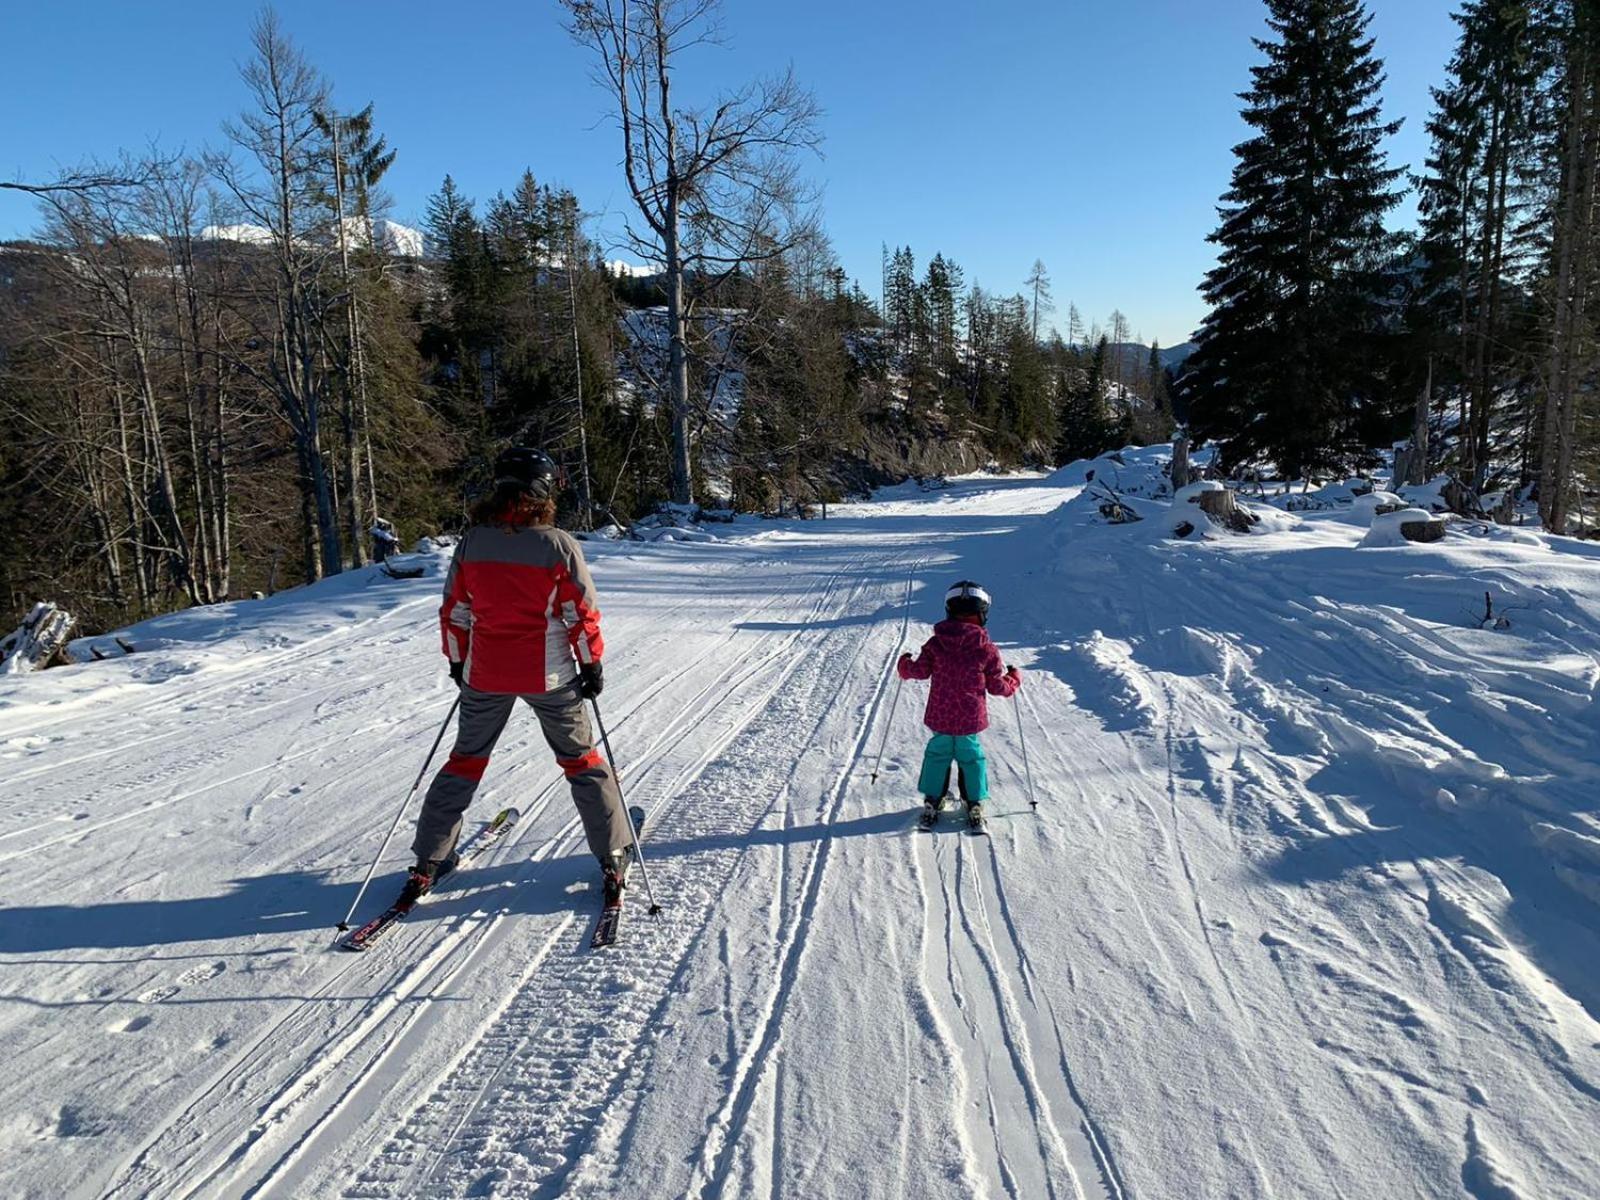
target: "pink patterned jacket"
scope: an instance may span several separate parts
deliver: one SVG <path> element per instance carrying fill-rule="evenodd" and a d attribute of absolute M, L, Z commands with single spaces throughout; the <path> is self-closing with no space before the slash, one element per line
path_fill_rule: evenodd
<path fill-rule="evenodd" d="M 957 736 L 976 734 L 988 728 L 987 695 L 1010 697 L 1020 688 L 1021 680 L 1016 668 L 1004 669 L 999 651 L 981 625 L 954 619 L 940 621 L 916 658 L 904 654 L 897 665 L 901 679 L 933 679 L 924 724 L 935 733 Z"/>

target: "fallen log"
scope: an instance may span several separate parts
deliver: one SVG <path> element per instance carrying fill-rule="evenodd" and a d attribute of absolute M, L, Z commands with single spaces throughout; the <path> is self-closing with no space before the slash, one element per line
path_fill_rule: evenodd
<path fill-rule="evenodd" d="M 35 605 L 29 615 L 13 633 L 0 640 L 0 674 L 17 674 L 44 669 L 58 662 L 67 662 L 64 651 L 70 634 L 76 623 L 73 617 L 53 603 L 42 601 Z"/>

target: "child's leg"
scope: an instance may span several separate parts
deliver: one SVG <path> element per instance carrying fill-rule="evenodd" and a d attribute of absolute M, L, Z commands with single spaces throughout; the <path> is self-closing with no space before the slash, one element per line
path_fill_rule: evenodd
<path fill-rule="evenodd" d="M 977 735 L 968 735 L 953 739 L 952 754 L 959 767 L 964 787 L 964 798 L 969 805 L 985 802 L 988 798 L 988 788 L 986 755 Z"/>
<path fill-rule="evenodd" d="M 927 744 L 919 780 L 919 790 L 922 795 L 937 802 L 942 798 L 945 792 L 948 774 L 954 752 L 954 739 L 947 735 L 938 734 L 932 737 Z"/>

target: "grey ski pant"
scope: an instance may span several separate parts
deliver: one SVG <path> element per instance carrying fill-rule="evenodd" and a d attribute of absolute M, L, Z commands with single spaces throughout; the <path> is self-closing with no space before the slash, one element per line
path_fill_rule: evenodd
<path fill-rule="evenodd" d="M 626 850 L 632 841 L 613 769 L 595 748 L 588 715 L 575 682 L 552 693 L 520 696 L 537 713 L 544 736 L 566 776 L 592 852 L 603 862 L 614 850 Z M 457 843 L 464 814 L 479 785 L 493 749 L 519 698 L 515 695 L 482 692 L 463 685 L 456 740 L 448 761 L 429 785 L 412 848 L 419 861 L 445 859 Z"/>

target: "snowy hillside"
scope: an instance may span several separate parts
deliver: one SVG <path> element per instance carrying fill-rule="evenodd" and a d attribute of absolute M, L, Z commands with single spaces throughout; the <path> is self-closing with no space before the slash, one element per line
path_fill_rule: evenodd
<path fill-rule="evenodd" d="M 823 523 L 740 522 L 707 543 L 590 543 L 610 645 L 604 706 L 627 796 L 650 812 L 646 848 L 663 915 L 632 906 L 617 949 L 587 950 L 597 891 L 560 774 L 526 713 L 506 730 L 469 819 L 520 805 L 517 830 L 365 956 L 331 951 L 332 935 L 451 701 L 434 624 L 442 556 L 416 581 L 358 572 L 309 588 L 135 627 L 133 656 L 0 681 L 0 1043 L 0 1186 L 25 1197 L 1226 1197 L 1591 1197 L 1600 1193 L 1600 707 L 1600 546 L 1463 524 L 1435 544 L 1362 549 L 1370 517 L 1352 502 L 1305 514 L 1266 509 L 1254 533 L 1171 536 L 1176 517 L 1153 450 L 1032 479 L 967 478 L 942 491 L 896 488 Z M 990 632 L 1026 678 L 1018 701 L 991 704 L 991 837 L 914 830 L 925 685 L 894 682 L 895 656 L 922 643 L 949 582 L 968 576 L 995 592 Z M 1109 525 L 1088 471 L 1112 484 L 1145 519 Z M 391 893 L 408 859 L 400 836 L 374 886 Z"/>

